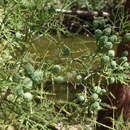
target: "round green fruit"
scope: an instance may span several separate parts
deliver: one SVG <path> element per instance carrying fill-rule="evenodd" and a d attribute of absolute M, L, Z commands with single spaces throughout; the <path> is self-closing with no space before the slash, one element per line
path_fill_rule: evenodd
<path fill-rule="evenodd" d="M 92 108 L 92 109 L 96 110 L 100 110 L 101 108 L 100 104 L 98 103 L 100 102 L 94 102 L 94 104 L 93 102 L 91 106 Z"/>
<path fill-rule="evenodd" d="M 124 38 L 125 42 L 130 41 L 130 33 L 126 33 L 124 36 Z"/>
<path fill-rule="evenodd" d="M 20 32 L 16 32 L 16 37 L 17 39 L 21 39 L 22 35 Z"/>
<path fill-rule="evenodd" d="M 111 49 L 112 49 L 113 45 L 112 42 L 106 42 L 104 46 L 104 48 L 108 50 Z"/>
<path fill-rule="evenodd" d="M 117 65 L 116 61 L 111 61 L 111 64 L 112 68 L 116 68 L 117 66 Z"/>
<path fill-rule="evenodd" d="M 115 56 L 115 51 L 113 50 L 109 50 L 108 52 L 108 56 L 113 57 Z"/>
<path fill-rule="evenodd" d="M 128 56 L 129 54 L 129 52 L 127 50 L 123 52 L 122 55 L 123 56 Z"/>
<path fill-rule="evenodd" d="M 24 70 L 27 75 L 31 77 L 33 74 L 35 70 L 33 66 L 29 63 L 24 66 Z"/>
<path fill-rule="evenodd" d="M 57 83 L 64 83 L 65 81 L 65 77 L 61 76 L 58 76 L 54 78 L 54 81 Z"/>
<path fill-rule="evenodd" d="M 112 84 L 115 82 L 115 78 L 113 77 L 112 76 L 109 80 L 109 83 Z"/>
<path fill-rule="evenodd" d="M 84 100 L 85 102 L 85 96 L 84 95 L 80 95 L 80 93 L 77 97 L 79 101 L 83 102 Z"/>
<path fill-rule="evenodd" d="M 91 98 L 94 100 L 98 100 L 99 97 L 98 94 L 94 93 L 95 94 L 92 94 Z"/>
<path fill-rule="evenodd" d="M 108 63 L 110 61 L 110 57 L 108 56 L 103 56 L 101 59 L 102 62 L 104 63 Z"/>
<path fill-rule="evenodd" d="M 51 69 L 53 73 L 59 73 L 61 70 L 61 66 L 59 65 L 54 65 Z"/>
<path fill-rule="evenodd" d="M 62 56 L 69 56 L 71 52 L 71 49 L 67 46 L 65 45 L 62 50 Z"/>
<path fill-rule="evenodd" d="M 127 62 L 128 60 L 129 59 L 125 56 L 124 56 L 120 58 L 120 62 Z"/>
<path fill-rule="evenodd" d="M 78 81 L 82 80 L 82 76 L 81 75 L 77 75 L 76 78 Z"/>
<path fill-rule="evenodd" d="M 32 76 L 32 80 L 37 83 L 38 83 L 43 80 L 43 71 L 39 70 L 36 70 Z"/>
<path fill-rule="evenodd" d="M 101 36 L 99 40 L 100 43 L 103 44 L 107 43 L 108 41 L 108 36 Z"/>
<path fill-rule="evenodd" d="M 109 36 L 110 35 L 112 31 L 110 27 L 106 28 L 103 30 L 104 35 Z"/>
<path fill-rule="evenodd" d="M 97 86 L 93 88 L 94 92 L 100 94 L 102 90 L 100 86 Z"/>
<path fill-rule="evenodd" d="M 116 35 L 112 35 L 109 39 L 112 43 L 114 43 L 118 41 L 118 39 Z"/>
<path fill-rule="evenodd" d="M 27 92 L 23 94 L 23 98 L 28 101 L 31 101 L 33 99 L 33 95 L 29 92 Z"/>
<path fill-rule="evenodd" d="M 102 36 L 103 32 L 99 29 L 98 28 L 95 32 L 95 36 L 97 40 Z"/>
<path fill-rule="evenodd" d="M 16 87 L 15 90 L 16 94 L 19 96 L 23 95 L 24 92 L 22 87 Z"/>

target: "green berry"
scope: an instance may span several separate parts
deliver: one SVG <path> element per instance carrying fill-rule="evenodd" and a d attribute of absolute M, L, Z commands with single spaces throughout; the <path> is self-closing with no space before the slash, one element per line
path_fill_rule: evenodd
<path fill-rule="evenodd" d="M 82 76 L 81 75 L 77 75 L 76 78 L 78 81 L 82 80 Z"/>
<path fill-rule="evenodd" d="M 109 50 L 108 52 L 108 56 L 113 57 L 115 56 L 115 51 L 113 50 Z"/>
<path fill-rule="evenodd" d="M 64 83 L 65 81 L 65 77 L 61 76 L 58 76 L 54 78 L 54 81 L 57 83 Z"/>
<path fill-rule="evenodd" d="M 109 36 L 110 35 L 112 31 L 110 27 L 106 28 L 103 30 L 104 35 Z"/>
<path fill-rule="evenodd" d="M 39 70 L 36 70 L 32 76 L 32 80 L 36 83 L 38 83 L 42 81 L 43 79 L 43 71 Z"/>
<path fill-rule="evenodd" d="M 22 35 L 20 32 L 16 32 L 16 37 L 17 39 L 21 39 Z"/>
<path fill-rule="evenodd" d="M 24 92 L 22 87 L 17 87 L 16 86 L 15 91 L 18 96 L 22 96 Z"/>
<path fill-rule="evenodd" d="M 29 63 L 24 66 L 24 70 L 27 75 L 31 77 L 33 75 L 34 71 L 35 71 L 33 66 Z"/>
<path fill-rule="evenodd" d="M 125 56 L 124 56 L 120 58 L 120 62 L 127 62 L 128 60 L 129 59 Z"/>
<path fill-rule="evenodd" d="M 93 100 L 97 100 L 99 98 L 98 94 L 94 93 L 94 95 L 93 93 L 91 97 Z"/>
<path fill-rule="evenodd" d="M 113 77 L 112 76 L 109 80 L 109 83 L 112 84 L 115 82 L 115 78 Z"/>
<path fill-rule="evenodd" d="M 126 42 L 130 41 L 130 33 L 126 33 L 124 36 L 124 38 L 125 42 Z"/>
<path fill-rule="evenodd" d="M 102 90 L 100 86 L 95 86 L 97 87 L 93 87 L 95 88 L 93 89 L 95 93 L 96 93 L 100 94 Z"/>
<path fill-rule="evenodd" d="M 108 42 L 108 36 L 101 36 L 99 40 L 100 44 L 104 44 Z"/>
<path fill-rule="evenodd" d="M 101 108 L 100 104 L 98 103 L 100 102 L 94 102 L 94 104 L 93 102 L 91 106 L 93 110 L 100 110 Z"/>
<path fill-rule="evenodd" d="M 111 61 L 111 65 L 113 69 L 114 68 L 115 69 L 117 65 L 116 61 Z"/>
<path fill-rule="evenodd" d="M 23 94 L 23 98 L 28 101 L 31 101 L 33 98 L 32 94 L 29 92 L 27 92 Z"/>
<path fill-rule="evenodd" d="M 62 56 L 69 56 L 71 52 L 71 49 L 67 46 L 65 45 L 62 50 Z"/>
<path fill-rule="evenodd" d="M 123 56 L 128 56 L 129 52 L 127 50 L 123 52 L 122 55 Z"/>
<path fill-rule="evenodd" d="M 61 66 L 59 65 L 54 65 L 51 69 L 53 73 L 59 73 L 61 70 Z"/>
<path fill-rule="evenodd" d="M 108 50 L 111 49 L 112 49 L 113 45 L 111 42 L 106 42 L 104 46 L 104 48 Z"/>
<path fill-rule="evenodd" d="M 78 100 L 82 102 L 83 101 L 85 101 L 85 96 L 80 94 L 77 96 Z"/>
<path fill-rule="evenodd" d="M 97 40 L 102 36 L 103 32 L 99 29 L 98 28 L 95 32 L 95 36 Z"/>
<path fill-rule="evenodd" d="M 112 35 L 109 39 L 112 43 L 114 43 L 118 41 L 118 39 L 116 35 Z"/>
<path fill-rule="evenodd" d="M 102 62 L 104 63 L 108 63 L 110 61 L 110 57 L 108 56 L 103 56 L 101 59 Z"/>

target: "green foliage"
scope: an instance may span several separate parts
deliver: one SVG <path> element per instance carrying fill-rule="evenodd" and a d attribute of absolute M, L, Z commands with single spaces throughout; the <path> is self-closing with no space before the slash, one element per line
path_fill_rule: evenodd
<path fill-rule="evenodd" d="M 84 43 L 88 40 L 84 40 L 82 44 L 84 44 L 85 50 L 80 50 L 80 54 L 75 56 L 75 52 L 68 46 L 64 44 L 60 38 L 61 34 L 68 34 L 68 33 L 63 24 L 64 15 L 57 14 L 54 9 L 58 7 L 67 8 L 72 8 L 68 5 L 72 5 L 75 1 L 59 1 L 60 5 L 59 6 L 58 1 L 42 0 L 2 0 L 0 4 L 0 30 L 1 28 L 0 35 L 0 77 L 0 124 L 5 125 L 10 125 L 15 126 L 19 129 L 38 129 L 47 130 L 57 126 L 58 123 L 74 123 L 81 122 L 82 125 L 91 124 L 95 119 L 97 112 L 103 107 L 101 97 L 107 94 L 106 86 L 115 82 L 121 82 L 126 83 L 129 78 L 126 74 L 129 73 L 130 65 L 126 56 L 128 56 L 128 52 L 126 50 L 119 59 L 115 57 L 115 52 L 112 47 L 121 41 L 119 34 L 116 33 L 112 25 L 107 25 L 108 19 L 101 17 L 95 18 L 92 25 L 95 31 L 96 50 L 92 53 L 85 51 L 88 49 Z M 46 59 L 46 54 L 41 57 L 38 52 L 32 52 L 32 46 L 31 42 L 44 35 L 49 39 L 54 42 L 55 38 L 51 34 L 55 33 L 58 34 L 61 45 L 57 44 L 56 47 L 61 50 L 57 55 L 59 59 L 58 61 Z M 102 10 L 105 6 L 105 0 L 99 0 L 93 1 L 87 0 L 80 3 L 83 7 L 83 3 L 90 10 Z M 67 98 L 66 100 L 61 100 L 61 99 L 56 100 L 57 92 L 60 92 L 60 98 L 65 94 Z M 90 117 L 92 120 L 90 123 L 86 117 Z M 126 33 L 125 38 L 129 39 L 128 33 Z M 61 94 L 61 89 L 66 91 Z M 54 43 L 50 45 L 53 47 Z M 48 86 L 45 84 L 50 83 Z"/>
<path fill-rule="evenodd" d="M 105 0 L 83 0 L 77 1 L 79 0 L 75 1 L 79 3 L 78 4 L 83 8 L 86 8 L 87 6 L 88 10 L 99 10 L 97 11 L 104 9 L 107 3 Z"/>
<path fill-rule="evenodd" d="M 126 33 L 124 36 L 124 41 L 127 42 L 130 40 L 130 33 Z"/>

